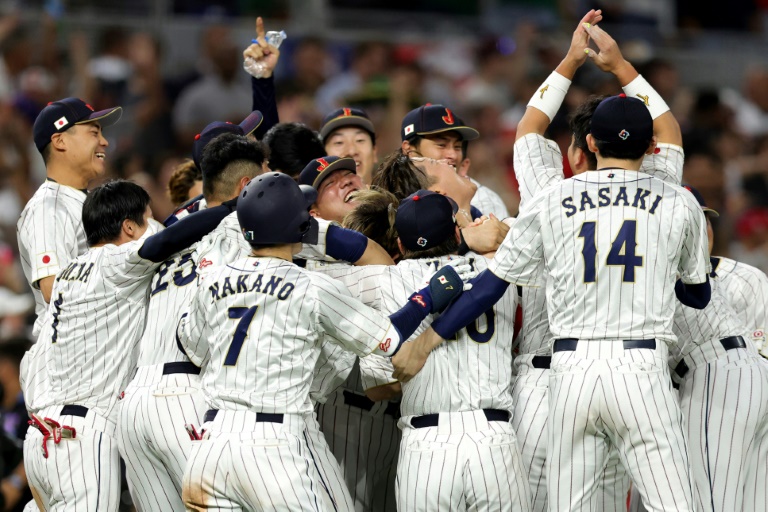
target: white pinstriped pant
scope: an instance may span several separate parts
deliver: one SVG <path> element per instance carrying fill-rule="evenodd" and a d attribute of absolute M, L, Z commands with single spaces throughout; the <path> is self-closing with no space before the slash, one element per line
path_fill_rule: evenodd
<path fill-rule="evenodd" d="M 174 374 L 165 376 L 150 386 L 144 386 L 132 384 L 126 389 L 124 398 L 119 402 L 118 429 L 118 447 L 126 465 L 126 476 L 132 498 L 139 512 L 163 510 L 177 511 L 185 509 L 181 497 L 181 484 L 185 466 L 193 444 L 184 426 L 188 423 L 199 427 L 206 408 L 197 375 Z"/>
<path fill-rule="evenodd" d="M 200 510 L 213 511 L 236 510 L 252 511 L 263 510 L 287 511 L 300 510 L 320 511 L 333 510 L 326 505 L 318 471 L 307 443 L 305 418 L 301 415 L 284 414 L 282 423 L 257 421 L 256 413 L 248 411 L 222 411 L 218 413 L 213 421 L 205 423 L 206 433 L 203 441 L 194 441 L 184 475 L 182 497 L 187 510 L 196 511 Z"/>
<path fill-rule="evenodd" d="M 59 405 L 40 411 L 39 417 L 53 419 L 62 425 L 76 428 L 76 437 L 72 439 L 63 439 L 56 445 L 52 439 L 47 441 L 48 458 L 44 457 L 42 447 L 43 436 L 37 428 L 29 427 L 23 446 L 25 468 L 30 485 L 34 487 L 42 502 L 47 505 L 47 512 L 81 511 L 88 512 L 118 512 L 120 496 L 120 473 L 117 443 L 114 437 L 114 424 L 90 411 L 85 418 L 59 414 L 63 406 Z"/>
<path fill-rule="evenodd" d="M 436 511 L 492 511 L 529 512 L 531 508 L 529 487 L 524 473 L 514 430 L 510 422 L 488 421 L 482 410 L 454 413 L 441 413 L 437 427 L 414 428 L 410 426 L 410 417 L 402 417 L 399 424 L 403 430 L 397 472 L 396 491 L 399 512 Z"/>
<path fill-rule="evenodd" d="M 656 349 L 624 349 L 622 341 L 590 341 L 579 341 L 574 351 L 554 352 L 550 372 L 550 408 L 548 420 L 548 443 L 550 448 L 547 469 L 549 510 L 566 512 L 598 510 L 595 500 L 599 480 L 605 467 L 611 445 L 617 448 L 620 459 L 650 512 L 667 511 L 681 512 L 694 510 L 688 458 L 681 414 L 671 383 L 667 363 L 667 349 L 665 343 L 656 340 Z"/>
<path fill-rule="evenodd" d="M 528 477 L 531 490 L 533 512 L 545 512 L 548 508 L 546 471 L 547 451 L 547 433 L 549 370 L 532 367 L 533 354 L 524 354 L 516 357 L 514 363 L 516 376 L 512 391 L 514 406 L 512 424 L 516 432 L 524 470 Z M 627 495 L 630 485 L 629 477 L 621 464 L 616 448 L 611 447 L 603 474 L 597 484 L 593 509 L 603 512 L 626 512 Z"/>
<path fill-rule="evenodd" d="M 691 471 L 694 482 L 694 496 L 701 511 L 768 511 L 768 364 L 752 350 L 739 348 L 725 351 L 717 339 L 706 343 L 684 358 L 689 369 L 682 380 L 680 388 L 680 400 L 690 446 Z"/>

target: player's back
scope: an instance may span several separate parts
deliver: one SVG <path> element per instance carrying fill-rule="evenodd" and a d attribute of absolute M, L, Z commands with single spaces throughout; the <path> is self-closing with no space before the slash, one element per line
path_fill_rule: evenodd
<path fill-rule="evenodd" d="M 50 339 L 38 341 L 51 343 L 47 363 L 55 404 L 76 404 L 96 409 L 99 414 L 109 417 L 114 413 L 118 398 L 136 367 L 138 342 L 145 326 L 147 286 L 155 264 L 137 256 L 137 251 L 142 242 L 130 242 L 119 246 L 111 245 L 93 248 L 73 261 L 56 276 L 48 318 Z"/>
<path fill-rule="evenodd" d="M 362 350 L 350 344 L 348 336 L 358 333 L 361 339 L 371 325 L 358 325 L 359 322 L 386 323 L 388 318 L 362 317 L 349 293 L 331 279 L 305 270 L 289 262 L 275 258 L 256 258 L 250 257 L 216 269 L 202 279 L 190 311 L 189 344 L 194 348 L 201 340 L 207 347 L 209 358 L 203 379 L 204 393 L 213 408 L 250 410 L 273 413 L 308 413 L 313 411 L 308 396 L 314 370 L 323 340 L 346 344 L 348 349 Z"/>
<path fill-rule="evenodd" d="M 538 214 L 538 226 L 528 225 L 525 229 L 540 229 L 544 252 L 545 270 L 548 276 L 548 311 L 553 335 L 558 338 L 597 339 L 638 339 L 655 338 L 671 340 L 671 311 L 675 302 L 674 283 L 679 269 L 688 268 L 680 262 L 699 258 L 706 252 L 704 247 L 691 247 L 691 243 L 706 244 L 706 237 L 690 235 L 703 232 L 704 217 L 693 197 L 681 188 L 661 181 L 639 172 L 617 169 L 584 173 L 545 190 L 529 204 Z M 682 277 L 688 282 L 704 282 L 706 275 L 686 275 Z"/>

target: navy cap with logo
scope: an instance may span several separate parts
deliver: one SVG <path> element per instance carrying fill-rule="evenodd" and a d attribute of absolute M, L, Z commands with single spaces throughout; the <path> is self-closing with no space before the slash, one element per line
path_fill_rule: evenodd
<path fill-rule="evenodd" d="M 371 137 L 371 141 L 375 143 L 375 130 L 373 124 L 365 111 L 358 108 L 347 107 L 334 110 L 323 119 L 320 131 L 320 135 L 323 145 L 333 131 L 339 128 L 351 126 L 356 126 L 361 128 L 368 132 Z"/>
<path fill-rule="evenodd" d="M 591 118 L 590 132 L 595 139 L 608 143 L 630 146 L 648 146 L 653 136 L 653 119 L 643 101 L 621 94 L 604 99 L 597 107 Z"/>
<path fill-rule="evenodd" d="M 462 140 L 470 141 L 478 138 L 480 134 L 473 128 L 466 126 L 461 119 L 456 116 L 452 111 L 443 105 L 435 104 L 426 104 L 411 111 L 404 117 L 401 128 L 401 136 L 404 141 L 417 136 L 431 135 L 444 132 L 455 131 L 461 136 Z"/>
<path fill-rule="evenodd" d="M 412 251 L 421 251 L 438 246 L 451 236 L 455 236 L 455 215 L 458 210 L 458 205 L 450 198 L 441 194 L 426 190 L 419 190 L 401 201 L 396 214 L 395 225 L 399 238 L 404 247 Z"/>
<path fill-rule="evenodd" d="M 704 212 L 712 215 L 715 217 L 719 217 L 719 213 L 713 209 L 707 207 L 703 197 L 699 191 L 690 185 L 684 184 L 683 186 L 686 190 L 690 191 L 701 207 Z"/>
<path fill-rule="evenodd" d="M 71 97 L 49 103 L 38 115 L 33 126 L 33 134 L 36 147 L 42 153 L 49 143 L 54 134 L 63 132 L 75 125 L 99 121 L 102 127 L 110 126 L 120 119 L 122 112 L 122 107 L 117 107 L 96 111 L 88 104 L 79 98 Z"/>
<path fill-rule="evenodd" d="M 203 152 L 206 146 L 216 137 L 225 133 L 233 133 L 238 135 L 247 136 L 254 132 L 261 124 L 263 120 L 262 112 L 255 110 L 240 123 L 236 124 L 216 121 L 209 124 L 198 134 L 195 137 L 193 145 L 193 159 L 198 169 L 202 170 L 201 164 Z"/>
<path fill-rule="evenodd" d="M 308 185 L 318 189 L 322 181 L 332 173 L 339 170 L 348 170 L 356 174 L 356 165 L 354 159 L 350 158 L 343 158 L 336 156 L 326 156 L 324 157 L 315 159 L 309 162 L 301 172 L 299 176 L 298 182 L 304 185 Z"/>

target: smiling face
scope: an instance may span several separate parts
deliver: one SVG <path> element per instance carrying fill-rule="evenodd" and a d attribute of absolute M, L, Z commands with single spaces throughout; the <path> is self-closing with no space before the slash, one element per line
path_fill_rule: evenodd
<path fill-rule="evenodd" d="M 79 172 L 82 177 L 89 180 L 104 174 L 105 168 L 106 150 L 109 144 L 103 136 L 100 124 L 96 121 L 88 123 L 76 125 L 58 135 L 66 145 L 66 156 L 69 166 Z"/>
<path fill-rule="evenodd" d="M 419 143 L 417 148 L 411 148 L 418 152 L 421 156 L 438 160 L 444 160 L 451 165 L 458 166 L 462 159 L 462 140 L 458 133 L 454 131 L 445 132 L 433 135 L 427 135 L 423 136 Z"/>
<path fill-rule="evenodd" d="M 429 190 L 448 196 L 456 202 L 461 208 L 468 209 L 471 201 L 478 187 L 466 177 L 460 176 L 456 167 L 447 160 L 437 160 L 432 158 L 412 156 L 411 160 L 431 178 L 434 183 L 429 188 Z"/>
<path fill-rule="evenodd" d="M 373 169 L 376 159 L 376 149 L 368 132 L 361 128 L 353 126 L 346 126 L 335 130 L 326 138 L 325 147 L 326 154 L 330 156 L 349 157 L 355 160 L 357 173 L 364 184 L 368 185 L 371 181 Z"/>
<path fill-rule="evenodd" d="M 359 176 L 350 170 L 341 169 L 332 173 L 321 182 L 318 187 L 318 194 L 317 199 L 311 210 L 311 213 L 326 220 L 341 222 L 346 214 L 354 209 L 357 203 L 353 198 L 351 194 L 356 191 L 365 188 Z"/>

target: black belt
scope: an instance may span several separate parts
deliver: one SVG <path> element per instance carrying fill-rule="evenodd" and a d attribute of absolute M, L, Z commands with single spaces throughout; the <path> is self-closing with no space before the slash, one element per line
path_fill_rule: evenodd
<path fill-rule="evenodd" d="M 426 415 L 411 417 L 410 423 L 413 428 L 422 428 L 438 426 L 439 420 L 439 414 L 428 414 Z M 510 417 L 510 413 L 504 410 L 490 409 L 484 409 L 483 412 L 485 414 L 487 421 L 499 421 L 508 422 Z"/>
<path fill-rule="evenodd" d="M 260 413 L 256 413 L 256 422 L 264 422 L 279 423 L 283 423 L 284 415 L 280 413 Z M 208 422 L 214 420 L 219 411 L 218 409 L 209 409 L 204 416 L 204 422 Z"/>
<path fill-rule="evenodd" d="M 170 363 L 165 363 L 163 367 L 163 375 L 178 374 L 186 374 L 199 375 L 202 369 L 190 362 L 172 362 Z"/>
<path fill-rule="evenodd" d="M 370 400 L 367 396 L 361 395 L 345 390 L 343 392 L 345 406 L 346 405 L 362 409 L 367 411 L 371 411 L 376 402 Z M 389 402 L 384 412 L 389 415 L 395 417 L 399 417 L 399 402 Z"/>
<path fill-rule="evenodd" d="M 532 360 L 532 364 L 533 368 L 542 369 L 549 369 L 551 364 L 551 356 L 535 356 Z"/>
<path fill-rule="evenodd" d="M 746 348 L 746 343 L 742 336 L 732 336 L 721 339 L 720 342 L 723 347 L 726 351 L 739 348 Z M 675 372 L 681 379 L 689 371 L 689 367 L 682 359 L 675 368 Z"/>
<path fill-rule="evenodd" d="M 625 350 L 634 349 L 656 349 L 656 339 L 638 339 L 636 340 L 623 340 L 623 345 Z M 574 338 L 565 338 L 561 339 L 557 339 L 554 343 L 553 348 L 553 352 L 568 351 L 575 351 L 578 344 L 578 339 Z"/>
<path fill-rule="evenodd" d="M 81 417 L 85 418 L 89 409 L 87 407 L 79 405 L 65 405 L 62 409 L 60 415 L 69 415 Z"/>

